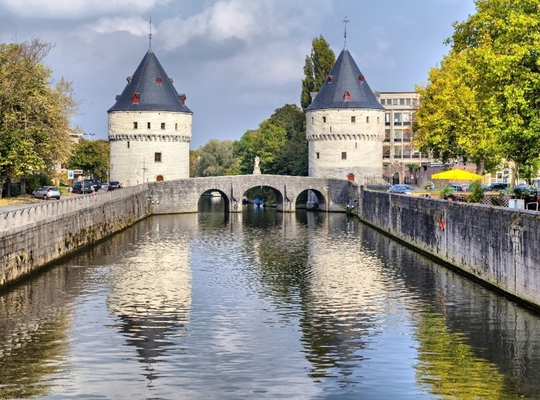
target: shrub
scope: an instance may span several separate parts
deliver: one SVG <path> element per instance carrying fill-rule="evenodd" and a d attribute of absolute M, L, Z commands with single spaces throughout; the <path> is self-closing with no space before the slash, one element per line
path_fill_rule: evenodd
<path fill-rule="evenodd" d="M 467 198 L 467 202 L 480 203 L 483 201 L 484 197 L 484 190 L 482 184 L 480 180 L 475 180 L 477 181 L 474 181 L 470 184 L 469 189 L 470 194 Z"/>

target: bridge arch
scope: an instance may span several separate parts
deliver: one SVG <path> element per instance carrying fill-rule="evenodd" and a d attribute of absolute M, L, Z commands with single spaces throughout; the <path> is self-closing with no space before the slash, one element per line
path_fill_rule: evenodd
<path fill-rule="evenodd" d="M 175 213 L 198 212 L 198 201 L 204 193 L 210 191 L 215 191 L 220 193 L 225 203 L 225 212 L 242 212 L 242 197 L 250 188 L 261 187 L 268 187 L 276 194 L 276 210 L 284 212 L 294 212 L 296 208 L 296 201 L 302 192 L 309 191 L 312 205 L 317 203 L 318 207 L 312 207 L 319 210 L 345 212 L 346 206 L 358 198 L 359 192 L 357 185 L 352 181 L 345 179 L 332 179 L 294 176 L 268 175 L 263 174 L 259 175 L 245 175 L 212 177 L 190 178 L 149 183 L 150 192 L 149 199 L 152 203 L 154 213 Z"/>

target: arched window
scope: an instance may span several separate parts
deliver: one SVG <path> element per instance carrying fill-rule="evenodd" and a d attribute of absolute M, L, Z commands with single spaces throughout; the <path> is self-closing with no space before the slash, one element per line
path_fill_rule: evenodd
<path fill-rule="evenodd" d="M 349 91 L 345 91 L 343 96 L 343 100 L 346 102 L 350 101 L 350 95 Z"/>
<path fill-rule="evenodd" d="M 355 177 L 354 174 L 350 173 L 347 176 L 347 180 L 352 181 L 354 181 Z"/>
<path fill-rule="evenodd" d="M 158 175 L 156 178 L 156 182 L 157 181 L 159 182 L 164 181 L 164 177 L 162 175 Z"/>

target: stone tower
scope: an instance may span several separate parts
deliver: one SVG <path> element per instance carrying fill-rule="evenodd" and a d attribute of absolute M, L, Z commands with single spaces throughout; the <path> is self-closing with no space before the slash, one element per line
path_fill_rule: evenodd
<path fill-rule="evenodd" d="M 133 75 L 127 78 L 127 84 L 121 95 L 117 96 L 115 105 L 108 110 L 108 131 L 110 146 L 110 181 L 120 181 L 124 186 L 130 186 L 145 182 L 179 179 L 189 177 L 189 147 L 192 135 L 192 111 L 185 105 L 186 95 L 177 93 L 173 81 L 169 78 L 150 47 Z"/>
<path fill-rule="evenodd" d="M 348 179 L 360 184 L 369 183 L 379 183 L 382 179 L 382 159 L 385 128 L 385 110 L 372 91 L 348 50 L 344 48 L 324 83 L 311 104 L 306 110 L 306 134 L 309 146 L 309 177 Z"/>

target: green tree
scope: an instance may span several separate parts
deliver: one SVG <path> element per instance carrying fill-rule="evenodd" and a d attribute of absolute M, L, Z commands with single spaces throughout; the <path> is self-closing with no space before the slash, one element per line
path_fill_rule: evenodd
<path fill-rule="evenodd" d="M 277 161 L 276 174 L 303 176 L 307 176 L 308 172 L 308 144 L 305 131 L 305 113 L 296 105 L 292 104 L 288 104 L 274 111 L 269 120 L 273 125 L 284 128 L 286 132 L 285 143 L 277 157 Z"/>
<path fill-rule="evenodd" d="M 336 60 L 335 54 L 331 49 L 327 41 L 321 36 L 318 38 L 313 38 L 312 45 L 311 54 L 306 57 L 304 69 L 304 73 L 305 77 L 302 81 L 301 102 L 301 107 L 305 110 L 311 103 L 311 92 L 317 92 L 324 83 Z"/>
<path fill-rule="evenodd" d="M 0 176 L 1 182 L 21 181 L 21 192 L 24 192 L 26 178 L 36 172 L 52 171 L 57 165 L 66 161 L 71 151 L 69 136 L 73 131 L 70 127 L 70 120 L 76 111 L 78 105 L 73 99 L 72 85 L 62 79 L 53 87 L 49 84 L 53 72 L 45 66 L 44 61 L 53 46 L 35 39 L 30 42 L 10 44 L 0 44 Z"/>
<path fill-rule="evenodd" d="M 196 153 L 196 159 L 194 164 L 195 170 L 195 176 L 212 176 L 235 175 L 239 174 L 240 170 L 239 165 L 239 160 L 233 156 L 233 141 L 229 140 L 221 141 L 213 139 L 199 148 Z"/>
<path fill-rule="evenodd" d="M 86 175 L 88 175 L 95 179 L 99 179 L 103 181 L 107 180 L 110 163 L 110 149 L 109 142 L 105 140 L 93 140 L 80 139 L 68 163 L 69 168 L 74 169 L 82 169 Z"/>
<path fill-rule="evenodd" d="M 524 0 L 517 2 L 502 0 L 475 0 L 477 11 L 464 22 L 454 24 L 455 32 L 447 42 L 453 47 L 435 74 L 442 74 L 437 77 L 430 74 L 430 86 L 438 81 L 456 87 L 452 97 L 451 88 L 442 86 L 442 94 L 436 99 L 438 91 L 428 86 L 421 96 L 421 103 L 418 119 L 419 135 L 433 135 L 433 140 L 421 142 L 436 155 L 444 146 L 444 142 L 457 148 L 459 153 L 480 165 L 485 161 L 485 169 L 489 171 L 497 159 L 503 158 L 513 163 L 517 176 L 522 168 L 533 168 L 540 151 L 540 21 L 538 17 L 540 6 L 539 0 Z M 439 134 L 433 134 L 434 124 L 429 122 L 428 113 L 435 113 L 436 105 L 444 109 L 439 114 Z M 452 134 L 452 139 L 441 138 L 445 134 Z M 434 140 L 440 137 L 442 145 Z"/>

